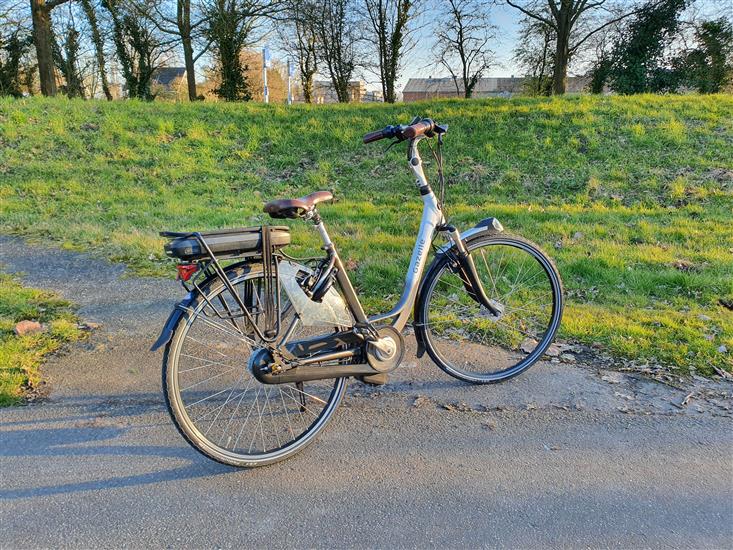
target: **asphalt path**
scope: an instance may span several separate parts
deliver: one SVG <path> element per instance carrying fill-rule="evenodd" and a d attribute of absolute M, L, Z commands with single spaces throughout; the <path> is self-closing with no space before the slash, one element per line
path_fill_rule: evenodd
<path fill-rule="evenodd" d="M 29 245 L 17 239 L 0 238 L 0 263 L 6 271 L 19 273 L 27 284 L 56 290 L 80 305 L 81 318 L 101 325 L 89 338 L 45 365 L 49 397 L 31 405 L 0 409 L 0 547 L 273 547 L 450 547 L 618 547 L 733 548 L 733 439 L 730 383 L 684 380 L 676 387 L 587 364 L 540 363 L 520 377 L 503 385 L 476 387 L 457 382 L 426 361 L 409 355 L 388 386 L 374 389 L 352 381 L 342 405 L 329 426 L 307 450 L 278 465 L 241 471 L 211 462 L 188 447 L 175 430 L 165 410 L 160 385 L 160 356 L 147 351 L 181 289 L 172 281 L 130 276 L 124 267 L 82 254 Z"/>

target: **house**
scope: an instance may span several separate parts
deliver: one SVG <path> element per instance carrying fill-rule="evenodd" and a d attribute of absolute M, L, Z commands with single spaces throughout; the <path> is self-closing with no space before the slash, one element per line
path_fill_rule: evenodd
<path fill-rule="evenodd" d="M 312 99 L 313 103 L 321 104 L 326 103 L 334 103 L 338 102 L 336 91 L 331 81 L 314 81 L 313 86 Z M 355 81 L 350 81 L 348 88 L 350 102 L 360 102 L 364 101 L 367 93 L 366 88 L 366 83 L 360 80 Z"/>
<path fill-rule="evenodd" d="M 159 86 L 166 90 L 171 90 L 173 86 L 178 84 L 185 76 L 186 71 L 185 67 L 159 67 L 153 71 L 152 82 L 153 86 Z"/>
<path fill-rule="evenodd" d="M 439 98 L 464 97 L 464 87 L 460 78 L 457 83 L 450 77 L 431 78 L 410 78 L 403 91 L 403 101 L 408 102 Z M 525 77 L 485 77 L 478 80 L 472 94 L 472 98 L 497 97 L 506 97 L 522 93 L 524 91 Z M 579 93 L 583 91 L 589 80 L 587 77 L 568 77 L 568 93 Z"/>
<path fill-rule="evenodd" d="M 383 94 L 381 91 L 373 90 L 371 91 L 366 91 L 362 98 L 362 102 L 384 102 Z"/>

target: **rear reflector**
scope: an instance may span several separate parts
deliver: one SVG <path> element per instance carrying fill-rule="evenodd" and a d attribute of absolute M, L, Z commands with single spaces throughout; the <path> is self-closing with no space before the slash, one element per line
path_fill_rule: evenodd
<path fill-rule="evenodd" d="M 178 275 L 178 279 L 185 281 L 188 281 L 192 276 L 200 267 L 196 264 L 178 264 L 177 267 Z"/>

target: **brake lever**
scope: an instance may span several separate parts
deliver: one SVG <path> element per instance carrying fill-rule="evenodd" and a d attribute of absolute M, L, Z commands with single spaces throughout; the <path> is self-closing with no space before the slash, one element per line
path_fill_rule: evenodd
<path fill-rule="evenodd" d="M 385 154 L 395 145 L 404 141 L 404 138 L 401 138 L 395 137 L 394 141 L 391 142 L 384 150 L 384 154 Z"/>

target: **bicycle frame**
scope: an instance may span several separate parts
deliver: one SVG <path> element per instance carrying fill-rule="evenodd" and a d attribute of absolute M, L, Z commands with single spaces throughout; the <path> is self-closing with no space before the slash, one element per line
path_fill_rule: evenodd
<path fill-rule="evenodd" d="M 414 303 L 430 250 L 430 246 L 436 230 L 445 224 L 445 219 L 437 200 L 425 176 L 420 155 L 417 146 L 422 137 L 411 140 L 408 151 L 408 159 L 411 170 L 416 178 L 415 185 L 419 189 L 423 202 L 423 208 L 420 226 L 412 254 L 400 300 L 390 312 L 367 317 L 335 247 L 329 236 L 322 219 L 318 215 L 315 219 L 315 225 L 321 236 L 325 249 L 335 257 L 336 279 L 342 291 L 347 304 L 358 324 L 379 323 L 392 319 L 391 325 L 401 331 L 407 322 Z M 449 234 L 452 240 L 462 248 L 459 233 L 455 231 Z"/>

